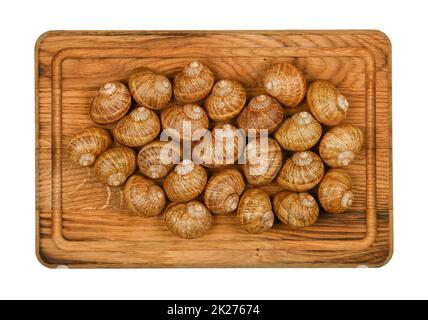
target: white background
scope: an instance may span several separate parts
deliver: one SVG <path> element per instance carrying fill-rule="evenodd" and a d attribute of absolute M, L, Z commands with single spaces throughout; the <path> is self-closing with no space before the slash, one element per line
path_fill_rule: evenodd
<path fill-rule="evenodd" d="M 245 299 L 326 298 L 427 298 L 428 228 L 428 153 L 427 132 L 428 128 L 427 77 L 428 42 L 426 33 L 428 29 L 426 1 L 319 1 L 225 1 L 214 0 L 208 1 L 152 1 L 86 1 L 75 0 L 65 3 L 57 1 L 15 1 L 2 2 L 0 10 L 0 89 L 0 127 L 1 151 L 0 162 L 0 298 L 135 298 L 148 299 L 200 298 Z M 49 270 L 39 264 L 35 257 L 34 188 L 34 44 L 38 36 L 47 30 L 64 29 L 160 30 L 165 29 L 361 29 L 382 29 L 390 38 L 393 45 L 393 117 L 395 253 L 390 263 L 381 269 L 229 269 L 111 270 Z"/>

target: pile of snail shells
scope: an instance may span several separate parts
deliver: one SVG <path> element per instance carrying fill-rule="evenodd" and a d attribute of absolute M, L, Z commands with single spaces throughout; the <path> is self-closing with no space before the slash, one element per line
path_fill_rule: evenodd
<path fill-rule="evenodd" d="M 125 200 L 130 214 L 145 218 L 157 216 L 163 213 L 166 227 L 177 236 L 187 239 L 198 238 L 209 232 L 214 215 L 235 215 L 242 229 L 250 233 L 260 233 L 273 228 L 275 219 L 290 227 L 303 227 L 313 225 L 317 220 L 321 206 L 327 213 L 342 213 L 351 207 L 353 200 L 351 177 L 345 170 L 361 150 L 363 142 L 363 132 L 355 126 L 341 123 L 346 119 L 349 106 L 348 100 L 328 80 L 315 80 L 308 85 L 301 71 L 290 63 L 275 63 L 267 68 L 261 78 L 265 93 L 250 98 L 241 82 L 230 79 L 216 79 L 209 67 L 198 61 L 191 61 L 172 80 L 148 68 L 136 68 L 130 75 L 127 84 L 116 81 L 103 84 L 90 105 L 89 114 L 92 120 L 101 127 L 93 126 L 78 133 L 68 142 L 69 159 L 83 167 L 93 166 L 97 181 L 112 187 L 123 187 Z M 192 144 L 192 157 L 185 157 L 181 145 L 184 141 Z M 282 191 L 269 195 L 263 187 L 272 183 Z M 307 106 L 287 118 L 285 110 L 303 106 Z M 161 140 L 162 133 L 171 138 L 173 142 Z M 214 147 L 219 144 L 223 152 L 218 153 Z M 223 137 L 232 138 L 230 143 L 224 143 Z M 198 135 L 200 131 L 208 134 Z"/>

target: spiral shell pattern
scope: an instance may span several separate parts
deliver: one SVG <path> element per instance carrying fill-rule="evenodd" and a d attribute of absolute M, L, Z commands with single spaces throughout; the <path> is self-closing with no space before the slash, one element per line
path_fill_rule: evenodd
<path fill-rule="evenodd" d="M 277 177 L 277 183 L 282 187 L 288 190 L 298 192 L 308 191 L 319 184 L 324 174 L 324 165 L 320 157 L 313 152 L 310 151 L 296 152 L 293 156 L 285 161 Z"/>
<path fill-rule="evenodd" d="M 330 169 L 325 175 L 319 186 L 318 191 L 318 196 L 320 203 L 324 210 L 330 213 L 342 213 L 351 207 L 353 202 L 352 181 L 350 175 L 343 169 Z"/>
<path fill-rule="evenodd" d="M 319 214 L 319 208 L 315 199 L 309 194 L 305 192 L 301 193 L 292 193 L 285 191 L 279 193 L 274 196 L 273 203 L 274 211 L 279 220 L 285 224 L 294 227 L 304 227 L 312 225 L 316 222 Z"/>
<path fill-rule="evenodd" d="M 106 124 L 113 123 L 125 116 L 131 106 L 131 95 L 126 85 L 120 82 L 108 82 L 101 86 L 97 95 L 91 103 L 89 114 L 93 121 L 99 124 Z"/>

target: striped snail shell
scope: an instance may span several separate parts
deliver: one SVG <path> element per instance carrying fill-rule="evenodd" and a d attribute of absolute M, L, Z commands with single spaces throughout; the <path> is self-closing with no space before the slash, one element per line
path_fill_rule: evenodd
<path fill-rule="evenodd" d="M 284 106 L 291 107 L 296 107 L 302 102 L 305 97 L 307 87 L 305 78 L 300 70 L 291 64 L 285 63 L 276 63 L 267 69 L 262 79 L 264 87 L 267 93 L 279 100 Z"/>
<path fill-rule="evenodd" d="M 333 84 L 325 80 L 315 80 L 309 87 L 307 94 L 307 103 L 311 112 L 320 123 L 329 126 L 335 126 L 342 122 L 346 118 L 348 110 L 349 104 L 347 100 L 336 88 Z"/>
<path fill-rule="evenodd" d="M 176 99 L 182 102 L 186 103 L 190 103 L 199 101 L 205 98 L 210 92 L 213 86 L 214 82 L 214 76 L 211 70 L 200 62 L 194 61 L 188 65 L 175 77 L 173 86 L 174 92 Z"/>
<path fill-rule="evenodd" d="M 267 143 L 262 139 L 255 139 L 249 142 L 246 147 L 246 160 L 243 169 L 245 176 L 249 184 L 257 186 L 269 183 L 274 180 L 281 168 L 283 159 L 282 151 L 278 143 L 274 139 L 267 137 Z"/>
<path fill-rule="evenodd" d="M 192 201 L 185 203 L 174 203 L 169 205 L 165 210 L 165 220 L 167 228 L 173 233 L 178 236 L 185 239 L 193 239 L 201 237 L 209 231 L 212 223 L 212 218 L 211 214 L 205 206 L 205 205 L 198 201 Z"/>
<path fill-rule="evenodd" d="M 133 98 L 140 105 L 150 109 L 161 109 L 167 106 L 171 99 L 172 95 L 172 86 L 168 78 L 160 74 L 158 74 L 146 68 L 137 68 L 132 72 L 128 81 L 128 85 Z"/>
<path fill-rule="evenodd" d="M 243 229 L 250 233 L 260 233 L 269 230 L 274 225 L 274 216 L 270 199 L 268 194 L 260 189 L 252 188 L 245 191 L 240 200 L 237 211 L 238 221 Z"/>
<path fill-rule="evenodd" d="M 161 214 L 166 202 L 165 195 L 161 187 L 151 180 L 138 175 L 134 175 L 128 179 L 125 186 L 124 197 L 126 203 L 133 214 L 145 217 L 151 217 Z"/>
<path fill-rule="evenodd" d="M 116 125 L 113 131 L 113 134 L 115 138 L 120 144 L 131 147 L 140 147 L 145 145 L 154 140 L 158 135 L 160 131 L 160 122 L 156 113 L 145 107 L 138 107 L 131 112 L 131 113 L 120 120 Z"/>
<path fill-rule="evenodd" d="M 315 223 L 319 214 L 319 208 L 315 199 L 309 194 L 305 192 L 299 193 L 295 193 L 284 191 L 275 195 L 273 201 L 274 212 L 280 221 L 287 225 L 295 227 L 304 227 L 309 226 Z"/>
<path fill-rule="evenodd" d="M 321 205 L 326 212 L 333 213 L 341 213 L 343 212 L 352 206 L 353 198 L 352 186 L 352 182 L 351 178 L 347 172 L 343 169 L 336 168 L 334 169 L 330 169 L 325 175 L 319 186 L 318 191 L 318 197 Z"/>
<path fill-rule="evenodd" d="M 250 129 L 262 130 L 263 129 L 267 130 L 269 134 L 273 132 L 278 128 L 282 121 L 284 116 L 284 111 L 281 105 L 276 99 L 271 97 L 267 95 L 259 95 L 252 98 L 248 104 L 240 114 L 237 118 L 237 123 L 238 127 L 244 129 L 246 132 Z"/>
<path fill-rule="evenodd" d="M 133 174 L 136 168 L 136 157 L 134 152 L 132 149 L 125 147 L 114 147 L 109 149 L 100 155 L 97 159 L 94 166 L 94 170 L 96 178 L 102 183 L 106 184 L 110 186 L 118 186 L 124 184 L 127 178 Z"/>
<path fill-rule="evenodd" d="M 203 132 L 209 128 L 209 119 L 204 109 L 196 104 L 188 104 L 183 106 L 174 102 L 170 107 L 162 111 L 161 116 L 161 122 L 163 130 L 176 141 L 180 140 L 193 141 L 199 140 L 200 137 L 196 136 L 198 131 Z"/>
<path fill-rule="evenodd" d="M 240 82 L 233 80 L 219 80 L 214 86 L 211 93 L 207 98 L 205 102 L 205 108 L 210 119 L 217 122 L 230 120 L 234 118 L 242 111 L 245 106 L 247 96 L 244 88 Z"/>
<path fill-rule="evenodd" d="M 174 202 L 186 202 L 194 199 L 202 193 L 206 185 L 208 177 L 205 169 L 201 166 L 194 163 L 190 160 L 185 159 L 179 164 L 175 166 L 174 170 L 169 173 L 165 179 L 163 187 L 168 199 Z"/>
<path fill-rule="evenodd" d="M 97 95 L 91 103 L 89 114 L 93 121 L 99 124 L 105 124 L 114 123 L 126 115 L 131 105 L 131 95 L 126 85 L 120 82 L 108 82 L 101 86 Z"/>
<path fill-rule="evenodd" d="M 277 184 L 290 191 L 301 192 L 310 190 L 319 184 L 324 174 L 324 164 L 318 155 L 310 151 L 296 152 L 293 156 L 285 161 L 277 177 Z"/>
<path fill-rule="evenodd" d="M 331 167 L 346 167 L 353 161 L 355 157 L 361 150 L 363 143 L 363 134 L 360 129 L 350 124 L 340 125 L 328 131 L 321 140 L 319 147 L 319 153 L 324 162 Z"/>
<path fill-rule="evenodd" d="M 92 127 L 85 129 L 77 134 L 69 141 L 67 149 L 69 156 L 73 162 L 83 167 L 92 166 L 98 156 L 106 150 L 111 147 L 113 141 L 108 131 L 104 129 L 96 127 Z"/>
<path fill-rule="evenodd" d="M 240 172 L 235 169 L 226 169 L 213 175 L 208 182 L 204 194 L 204 202 L 210 211 L 215 214 L 222 215 L 229 214 L 236 210 L 238 206 L 240 196 L 241 196 L 245 189 L 245 182 Z"/>
<path fill-rule="evenodd" d="M 224 168 L 235 163 L 240 157 L 243 152 L 245 143 L 245 136 L 243 132 L 230 124 L 216 125 L 210 135 L 211 139 L 206 141 L 204 140 L 196 145 L 193 151 L 193 155 L 196 162 L 208 168 Z"/>
<path fill-rule="evenodd" d="M 318 142 L 321 137 L 322 131 L 322 126 L 308 111 L 302 111 L 295 114 L 290 118 L 286 119 L 275 133 L 274 136 L 284 150 L 297 151 L 303 151 L 311 148 Z"/>
<path fill-rule="evenodd" d="M 174 142 L 162 141 L 153 141 L 147 145 L 142 148 L 138 154 L 137 158 L 138 166 L 141 172 L 146 176 L 152 179 L 161 179 L 165 177 L 174 167 L 176 163 L 180 162 L 180 146 Z"/>

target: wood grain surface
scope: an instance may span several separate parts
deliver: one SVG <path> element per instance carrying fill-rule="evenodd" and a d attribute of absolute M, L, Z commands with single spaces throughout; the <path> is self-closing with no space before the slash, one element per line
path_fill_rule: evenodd
<path fill-rule="evenodd" d="M 36 174 L 37 256 L 43 265 L 50 267 L 66 266 L 72 268 L 117 267 L 333 267 L 381 266 L 388 262 L 392 254 L 391 76 L 391 49 L 389 39 L 380 31 L 284 31 L 112 32 L 54 31 L 43 34 L 36 43 Z M 127 215 L 122 189 L 107 187 L 97 182 L 91 169 L 73 166 L 64 151 L 69 139 L 82 128 L 93 125 L 88 113 L 89 105 L 101 84 L 107 81 L 125 80 L 135 67 L 146 66 L 172 77 L 192 59 L 197 59 L 207 64 L 218 78 L 236 79 L 242 82 L 250 96 L 263 92 L 260 75 L 272 62 L 283 61 L 291 62 L 301 69 L 308 80 L 327 79 L 334 83 L 350 102 L 349 115 L 345 122 L 358 126 L 366 134 L 363 150 L 348 170 L 353 180 L 355 199 L 351 210 L 344 214 L 334 215 L 322 213 L 316 225 L 302 229 L 288 227 L 277 222 L 274 228 L 263 234 L 248 234 L 239 227 L 236 217 L 215 217 L 213 227 L 205 237 L 192 240 L 179 239 L 167 230 L 162 217 L 143 219 Z M 271 184 L 262 187 L 271 194 L 278 191 L 278 186 Z"/>

